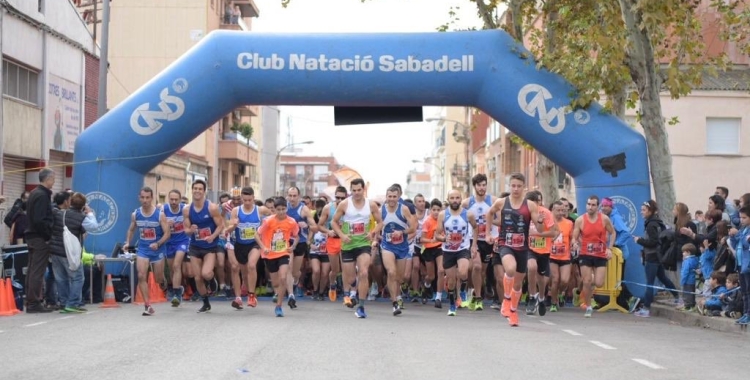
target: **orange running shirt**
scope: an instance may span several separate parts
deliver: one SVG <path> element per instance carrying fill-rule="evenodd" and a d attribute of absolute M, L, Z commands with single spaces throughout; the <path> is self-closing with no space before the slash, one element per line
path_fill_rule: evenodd
<path fill-rule="evenodd" d="M 555 260 L 566 261 L 571 260 L 570 243 L 574 227 L 574 223 L 567 218 L 563 218 L 557 225 L 560 233 L 553 241 L 552 249 L 550 254 L 550 258 Z"/>
<path fill-rule="evenodd" d="M 550 237 L 529 236 L 529 248 L 534 252 L 540 254 L 548 254 L 551 252 L 552 242 L 552 238 Z M 551 229 L 555 224 L 554 216 L 552 214 L 546 207 L 538 206 L 538 212 L 543 218 L 543 222 L 544 230 L 540 232 L 545 232 Z M 529 231 L 536 231 L 536 224 L 530 222 Z"/>
<path fill-rule="evenodd" d="M 591 256 L 601 258 L 606 258 L 607 240 L 607 232 L 604 226 L 602 213 L 597 213 L 597 220 L 593 222 L 589 221 L 589 218 L 587 214 L 583 214 L 583 224 L 581 230 L 581 239 L 580 256 Z"/>
<path fill-rule="evenodd" d="M 263 259 L 275 259 L 291 255 L 287 250 L 290 246 L 290 238 L 299 234 L 299 227 L 296 221 L 292 218 L 287 216 L 284 220 L 280 220 L 274 215 L 264 218 L 260 230 L 263 245 L 270 251 L 268 253 L 262 252 L 261 255 Z"/>
<path fill-rule="evenodd" d="M 423 227 L 422 238 L 425 239 L 433 239 L 436 231 L 437 225 L 437 220 L 431 217 L 427 217 L 423 223 Z M 425 243 L 423 244 L 425 248 L 432 248 L 440 246 L 443 243 L 439 242 L 435 242 L 431 243 Z"/>

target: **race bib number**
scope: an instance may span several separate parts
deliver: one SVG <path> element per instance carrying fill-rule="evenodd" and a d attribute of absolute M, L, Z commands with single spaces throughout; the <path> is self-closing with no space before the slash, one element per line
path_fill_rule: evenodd
<path fill-rule="evenodd" d="M 352 223 L 351 226 L 350 233 L 353 235 L 357 236 L 364 235 L 366 234 L 365 223 Z"/>
<path fill-rule="evenodd" d="M 205 240 L 210 236 L 212 235 L 212 232 L 210 228 L 203 228 L 198 230 L 198 240 Z"/>
<path fill-rule="evenodd" d="M 602 255 L 604 252 L 604 244 L 602 243 L 588 243 L 586 247 L 586 253 L 590 255 Z"/>
<path fill-rule="evenodd" d="M 393 233 L 387 233 L 386 236 L 386 241 L 387 241 L 393 244 L 399 244 L 404 242 L 404 237 L 403 233 L 401 233 L 397 235 Z"/>
<path fill-rule="evenodd" d="M 176 222 L 170 227 L 171 233 L 180 233 L 184 232 L 184 223 L 182 222 Z"/>
<path fill-rule="evenodd" d="M 567 248 L 563 245 L 553 245 L 551 248 L 551 255 L 554 256 L 564 256 L 567 252 Z"/>
<path fill-rule="evenodd" d="M 155 228 L 141 228 L 140 231 L 140 239 L 142 240 L 151 241 L 156 239 L 156 232 Z"/>
<path fill-rule="evenodd" d="M 479 239 L 483 239 L 486 238 L 486 224 L 479 224 L 477 225 L 478 237 Z"/>
<path fill-rule="evenodd" d="M 240 235 L 242 240 L 254 240 L 256 237 L 256 229 L 253 227 L 247 227 L 249 228 L 244 228 L 240 229 Z"/>
<path fill-rule="evenodd" d="M 453 232 L 449 234 L 448 233 L 446 240 L 446 245 L 448 250 L 458 250 L 460 247 L 464 239 L 464 237 L 462 233 Z"/>
<path fill-rule="evenodd" d="M 521 248 L 524 246 L 525 238 L 525 234 L 521 233 L 507 233 L 506 236 L 506 244 L 508 247 L 515 248 Z"/>
<path fill-rule="evenodd" d="M 284 236 L 282 232 L 277 232 L 273 235 L 271 244 L 272 248 L 272 251 L 277 252 L 286 251 L 287 249 L 288 243 L 284 238 Z"/>
<path fill-rule="evenodd" d="M 547 247 L 546 246 L 546 239 L 541 237 L 531 237 L 530 239 L 531 247 L 539 249 Z"/>

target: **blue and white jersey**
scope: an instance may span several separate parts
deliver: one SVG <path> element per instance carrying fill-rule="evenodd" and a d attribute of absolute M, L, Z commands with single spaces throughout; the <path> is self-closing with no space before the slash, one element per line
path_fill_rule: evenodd
<path fill-rule="evenodd" d="M 488 234 L 488 226 L 486 220 L 486 214 L 492 206 L 492 195 L 487 194 L 483 202 L 478 202 L 473 194 L 469 199 L 469 204 L 467 210 L 473 213 L 476 218 L 478 233 L 478 241 L 486 241 Z M 490 231 L 491 236 L 497 236 L 497 226 L 490 226 Z"/>
<path fill-rule="evenodd" d="M 305 203 L 300 202 L 297 207 L 293 208 L 290 202 L 287 205 L 287 215 L 295 220 L 298 224 L 301 222 L 307 223 L 307 219 L 302 217 L 302 211 L 305 206 Z M 309 226 L 304 229 L 300 228 L 299 237 L 299 243 L 307 243 L 308 239 L 309 230 Z M 332 219 L 332 215 L 328 217 Z"/>
<path fill-rule="evenodd" d="M 408 254 L 409 250 L 409 243 L 405 232 L 408 227 L 408 222 L 406 218 L 402 213 L 402 204 L 398 203 L 395 212 L 390 212 L 385 204 L 381 208 L 381 215 L 383 222 L 383 229 L 382 234 L 381 249 L 400 254 Z M 401 234 L 394 236 L 393 232 L 401 231 Z"/>
<path fill-rule="evenodd" d="M 443 252 L 455 252 L 470 249 L 471 227 L 468 220 L 468 211 L 463 209 L 459 215 L 451 215 L 450 208 L 445 210 L 445 215 L 443 225 L 445 236 L 445 241 L 442 246 Z"/>
<path fill-rule="evenodd" d="M 320 232 L 316 232 L 313 237 L 310 247 L 310 255 L 326 255 L 327 253 L 326 247 L 327 239 L 327 234 Z"/>
<path fill-rule="evenodd" d="M 143 212 L 141 206 L 135 210 L 135 220 L 139 235 L 138 247 L 137 249 L 142 252 L 163 252 L 165 248 L 162 246 L 155 250 L 151 250 L 150 245 L 159 241 L 163 237 L 164 232 L 161 226 L 160 219 L 161 212 L 159 207 L 155 208 L 150 215 L 146 216 Z"/>
<path fill-rule="evenodd" d="M 172 213 L 170 205 L 166 204 L 163 210 L 166 218 L 170 227 L 170 238 L 167 244 L 174 244 L 185 243 L 190 240 L 184 230 L 184 218 L 183 214 L 184 204 L 180 204 L 176 213 Z"/>
<path fill-rule="evenodd" d="M 262 222 L 257 206 L 253 206 L 252 210 L 248 212 L 244 212 L 244 206 L 238 206 L 238 223 L 235 229 L 234 234 L 235 241 L 237 244 L 248 245 L 256 242 L 257 232 Z"/>

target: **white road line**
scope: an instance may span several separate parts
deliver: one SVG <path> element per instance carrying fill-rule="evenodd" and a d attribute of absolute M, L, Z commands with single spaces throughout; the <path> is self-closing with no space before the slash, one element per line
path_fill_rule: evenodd
<path fill-rule="evenodd" d="M 651 362 L 644 359 L 633 358 L 632 360 L 647 367 L 657 370 L 664 369 L 666 368 L 656 364 Z"/>
<path fill-rule="evenodd" d="M 0 330 L 0 333 L 4 333 L 4 331 Z"/>
<path fill-rule="evenodd" d="M 616 348 L 612 346 L 606 344 L 599 341 L 593 341 L 593 340 L 589 342 L 603 349 L 608 350 L 615 350 Z"/>
<path fill-rule="evenodd" d="M 84 314 L 88 315 L 93 314 L 99 312 L 96 310 L 92 311 L 89 311 Z"/>
<path fill-rule="evenodd" d="M 553 326 L 557 325 L 555 323 L 544 320 L 540 320 L 540 322 L 546 325 Z"/>
<path fill-rule="evenodd" d="M 41 321 L 43 322 L 39 322 L 31 324 L 26 325 L 23 327 L 32 327 L 37 326 L 48 323 L 48 321 Z"/>
<path fill-rule="evenodd" d="M 582 334 L 577 332 L 573 330 L 561 330 L 564 332 L 574 336 L 582 336 Z"/>
<path fill-rule="evenodd" d="M 66 316 L 64 317 L 59 318 L 56 320 L 63 320 L 67 319 L 74 318 L 74 316 Z"/>

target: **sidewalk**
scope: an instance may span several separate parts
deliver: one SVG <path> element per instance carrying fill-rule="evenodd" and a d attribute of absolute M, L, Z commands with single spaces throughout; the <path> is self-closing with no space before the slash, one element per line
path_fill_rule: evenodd
<path fill-rule="evenodd" d="M 692 326 L 724 332 L 744 335 L 749 336 L 747 327 L 735 324 L 735 320 L 724 317 L 716 317 L 704 316 L 694 312 L 688 312 L 676 310 L 674 304 L 669 300 L 656 300 L 652 303 L 650 311 L 652 317 L 661 317 L 666 318 L 675 323 L 688 327 Z"/>

